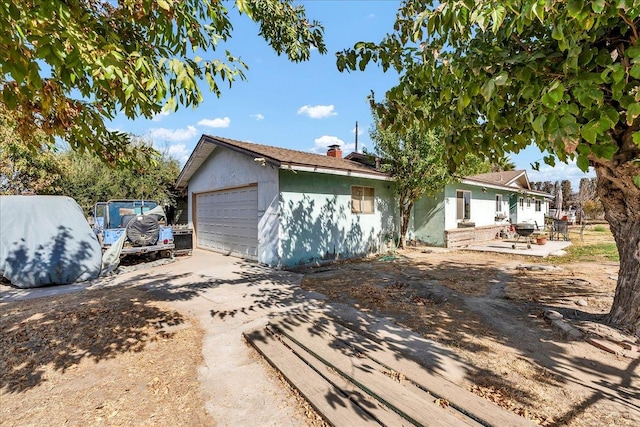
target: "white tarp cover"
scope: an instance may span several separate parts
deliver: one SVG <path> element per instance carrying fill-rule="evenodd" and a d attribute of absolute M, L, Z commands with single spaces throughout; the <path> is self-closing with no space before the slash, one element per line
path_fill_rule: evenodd
<path fill-rule="evenodd" d="M 94 279 L 100 276 L 102 253 L 99 242 L 84 216 L 82 209 L 72 198 L 64 196 L 0 196 L 0 273 L 14 285 L 20 288 L 31 288 L 51 285 L 66 284 Z"/>

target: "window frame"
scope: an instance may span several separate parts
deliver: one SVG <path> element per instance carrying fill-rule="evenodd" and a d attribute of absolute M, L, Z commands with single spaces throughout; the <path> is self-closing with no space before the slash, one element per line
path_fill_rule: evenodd
<path fill-rule="evenodd" d="M 541 212 L 542 210 L 542 208 L 543 200 L 538 199 L 534 199 L 535 209 L 536 212 Z"/>
<path fill-rule="evenodd" d="M 503 213 L 503 195 L 501 194 L 496 194 L 495 197 L 495 199 L 496 213 Z"/>
<path fill-rule="evenodd" d="M 351 185 L 351 214 L 362 214 L 367 215 L 375 213 L 375 187 L 359 185 Z M 354 190 L 360 190 L 359 200 L 355 199 L 359 195 L 354 194 Z M 370 209 L 365 210 L 364 208 L 368 206 L 367 201 L 371 202 L 370 203 Z M 367 195 L 367 190 L 370 190 L 371 195 Z M 354 203 L 355 200 L 359 203 Z"/>
<path fill-rule="evenodd" d="M 456 190 L 456 221 L 466 221 L 471 219 L 471 209 L 472 191 L 468 190 Z M 462 193 L 462 207 L 463 211 L 462 213 L 462 217 L 460 217 L 459 207 L 458 202 L 459 198 L 457 194 Z M 468 213 L 465 207 L 466 205 L 464 199 L 464 194 L 468 194 Z"/>

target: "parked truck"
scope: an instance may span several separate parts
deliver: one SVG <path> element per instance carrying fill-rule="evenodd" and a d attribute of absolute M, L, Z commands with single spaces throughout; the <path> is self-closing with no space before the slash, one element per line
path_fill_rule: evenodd
<path fill-rule="evenodd" d="M 165 257 L 172 257 L 175 249 L 173 230 L 167 223 L 167 219 L 164 210 L 157 202 L 148 200 L 112 200 L 105 202 L 98 202 L 94 209 L 94 230 L 104 252 L 115 246 L 121 245 L 120 255 L 135 254 L 155 254 Z"/>

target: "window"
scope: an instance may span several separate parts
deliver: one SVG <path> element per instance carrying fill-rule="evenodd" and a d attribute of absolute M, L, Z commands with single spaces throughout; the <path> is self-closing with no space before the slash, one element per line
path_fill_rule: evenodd
<path fill-rule="evenodd" d="M 538 212 L 542 211 L 542 200 L 535 199 L 535 211 Z"/>
<path fill-rule="evenodd" d="M 521 196 L 519 199 L 519 206 L 522 210 L 524 207 L 524 200 Z"/>
<path fill-rule="evenodd" d="M 470 209 L 471 193 L 472 192 L 468 191 L 456 190 L 457 208 L 457 220 L 470 220 Z"/>
<path fill-rule="evenodd" d="M 374 213 L 374 205 L 375 195 L 374 188 L 370 187 L 356 186 L 351 186 L 351 199 L 352 213 L 370 214 Z"/>
<path fill-rule="evenodd" d="M 502 212 L 502 206 L 503 202 L 502 195 L 500 194 L 496 194 L 495 198 L 496 204 L 496 212 L 498 213 Z"/>
<path fill-rule="evenodd" d="M 530 208 L 531 206 L 531 197 L 527 197 L 527 208 Z"/>

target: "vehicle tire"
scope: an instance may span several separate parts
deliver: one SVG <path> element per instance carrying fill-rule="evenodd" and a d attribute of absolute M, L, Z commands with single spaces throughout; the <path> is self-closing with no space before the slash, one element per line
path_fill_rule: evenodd
<path fill-rule="evenodd" d="M 126 232 L 127 238 L 133 246 L 150 246 L 157 243 L 159 235 L 159 225 L 157 219 L 152 216 L 146 215 L 138 215 L 129 221 L 126 227 Z"/>

